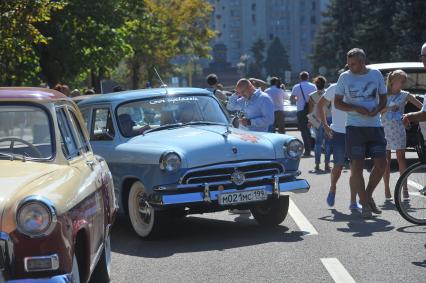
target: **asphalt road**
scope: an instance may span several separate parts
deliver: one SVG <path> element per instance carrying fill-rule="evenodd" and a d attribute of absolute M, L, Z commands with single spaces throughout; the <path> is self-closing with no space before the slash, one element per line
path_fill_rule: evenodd
<path fill-rule="evenodd" d="M 112 282 L 426 282 L 426 226 L 415 226 L 401 218 L 393 204 L 384 206 L 384 190 L 382 182 L 376 190 L 375 195 L 376 202 L 383 210 L 382 215 L 370 220 L 363 220 L 359 214 L 351 214 L 348 208 L 349 202 L 349 171 L 345 170 L 338 184 L 335 207 L 331 208 L 327 206 L 325 200 L 327 195 L 330 175 L 323 172 L 317 173 L 313 172 L 314 158 L 302 158 L 300 169 L 311 185 L 309 193 L 291 196 L 294 206 L 285 220 L 278 228 L 266 229 L 258 226 L 250 215 L 232 215 L 227 212 L 189 216 L 175 224 L 171 235 L 158 241 L 145 241 L 136 236 L 126 218 L 120 217 L 113 228 L 112 237 Z M 393 171 L 391 180 L 393 187 L 399 174 Z M 415 153 L 409 153 L 410 161 L 414 161 Z M 368 171 L 364 170 L 364 176 L 368 178 Z M 297 136 L 299 132 L 289 132 Z"/>

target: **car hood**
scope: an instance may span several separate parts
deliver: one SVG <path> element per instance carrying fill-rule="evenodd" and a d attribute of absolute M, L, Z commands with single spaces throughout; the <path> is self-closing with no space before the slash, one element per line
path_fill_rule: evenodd
<path fill-rule="evenodd" d="M 143 147 L 161 154 L 166 151 L 174 151 L 178 153 L 186 164 L 187 168 L 191 168 L 210 164 L 237 161 L 238 160 L 251 160 L 255 159 L 259 160 L 272 159 L 276 159 L 276 155 L 274 146 L 271 140 L 266 137 L 265 133 L 255 132 L 250 132 L 223 126 L 210 125 L 206 126 L 192 125 L 175 128 L 148 133 L 142 136 L 138 136 L 130 140 L 127 144 L 130 146 L 134 144 L 143 144 Z M 158 163 L 158 154 L 154 161 Z"/>

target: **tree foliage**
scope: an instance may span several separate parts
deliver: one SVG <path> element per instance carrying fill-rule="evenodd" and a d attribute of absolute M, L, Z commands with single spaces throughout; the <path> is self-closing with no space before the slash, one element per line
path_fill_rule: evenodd
<path fill-rule="evenodd" d="M 396 12 L 393 18 L 392 29 L 396 34 L 393 43 L 393 49 L 391 53 L 391 58 L 400 61 L 402 60 L 407 61 L 418 61 L 418 57 L 422 44 L 426 42 L 426 19 L 425 15 L 426 7 L 426 1 L 420 0 L 415 0 L 407 1 L 399 0 L 395 2 L 396 8 Z"/>
<path fill-rule="evenodd" d="M 210 15 L 212 11 L 212 6 L 205 1 L 201 0 L 145 0 L 143 9 L 135 10 L 136 14 L 129 10 L 130 17 L 127 22 L 129 33 L 129 41 L 133 49 L 133 55 L 129 58 L 129 62 L 132 72 L 132 88 L 138 88 L 139 84 L 139 74 L 142 74 L 147 80 L 152 81 L 154 75 L 153 68 L 155 67 L 163 73 L 170 71 L 172 66 L 170 60 L 177 56 L 207 57 L 210 49 L 208 43 L 211 38 L 215 35 L 214 31 L 209 28 Z"/>
<path fill-rule="evenodd" d="M 108 0 L 98 1 L 76 0 L 12 0 L 10 1 L 0 1 L 0 59 L 1 65 L 0 84 L 7 85 L 34 84 L 44 81 L 52 86 L 58 82 L 74 82 L 88 76 L 92 77 L 92 84 L 96 84 L 99 80 L 108 75 L 125 60 L 129 68 L 133 87 L 138 87 L 141 76 L 149 80 L 153 75 L 153 66 L 165 71 L 171 70 L 171 59 L 180 55 L 199 57 L 207 57 L 209 49 L 208 41 L 216 34 L 208 27 L 212 8 L 206 0 Z"/>
<path fill-rule="evenodd" d="M 267 50 L 267 54 L 265 62 L 265 68 L 269 76 L 276 76 L 284 79 L 286 69 L 288 71 L 292 69 L 289 63 L 288 58 L 287 52 L 285 48 L 278 37 L 275 37 L 272 41 L 270 45 Z"/>
<path fill-rule="evenodd" d="M 328 71 L 326 75 L 330 78 L 335 79 L 337 75 L 337 71 L 345 65 L 347 51 L 354 47 L 363 48 L 367 54 L 368 63 L 374 63 L 398 61 L 417 61 L 420 48 L 426 37 L 426 20 L 422 13 L 426 8 L 426 2 L 421 0 L 384 0 L 380 1 L 366 0 L 353 1 L 331 0 L 328 9 L 325 13 L 325 20 L 320 27 L 314 43 L 314 52 L 312 56 L 312 62 L 316 72 L 322 66 L 326 67 Z"/>
<path fill-rule="evenodd" d="M 262 74 L 264 63 L 265 57 L 264 55 L 266 46 L 264 42 L 260 37 L 258 40 L 254 42 L 250 49 L 250 50 L 252 54 L 253 62 L 250 63 L 249 67 L 248 76 L 251 77 L 258 78 L 262 78 L 263 76 L 263 72 Z"/>
<path fill-rule="evenodd" d="M 35 26 L 40 23 L 50 22 L 52 13 L 62 9 L 64 5 L 63 1 L 59 1 L 41 0 L 37 1 L 27 0 L 12 0 L 10 1 L 0 1 L 0 85 L 38 84 L 40 82 L 39 75 L 41 70 L 38 62 L 39 58 L 34 48 L 36 46 L 44 46 L 48 44 L 48 38 L 39 31 Z"/>

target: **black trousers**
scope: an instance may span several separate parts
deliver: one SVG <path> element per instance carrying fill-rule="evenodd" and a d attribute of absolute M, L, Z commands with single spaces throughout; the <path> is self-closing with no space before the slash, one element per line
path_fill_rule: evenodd
<path fill-rule="evenodd" d="M 284 112 L 285 111 L 275 111 L 274 114 L 274 119 L 275 117 L 274 124 L 274 130 L 273 132 L 277 131 L 279 133 L 284 134 L 285 132 Z"/>
<path fill-rule="evenodd" d="M 298 111 L 297 114 L 298 122 L 298 126 L 301 133 L 305 149 L 305 154 L 310 153 L 311 151 L 311 137 L 309 129 L 307 125 L 308 124 L 308 120 L 304 111 Z"/>

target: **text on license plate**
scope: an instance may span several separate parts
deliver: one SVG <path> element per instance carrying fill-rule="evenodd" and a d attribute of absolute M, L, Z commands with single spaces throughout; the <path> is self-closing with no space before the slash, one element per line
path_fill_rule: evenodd
<path fill-rule="evenodd" d="M 223 193 L 218 196 L 218 201 L 220 205 L 226 205 L 242 203 L 257 201 L 266 200 L 267 198 L 267 193 L 263 190 L 252 190 L 248 191 L 245 191 L 229 193 Z"/>

